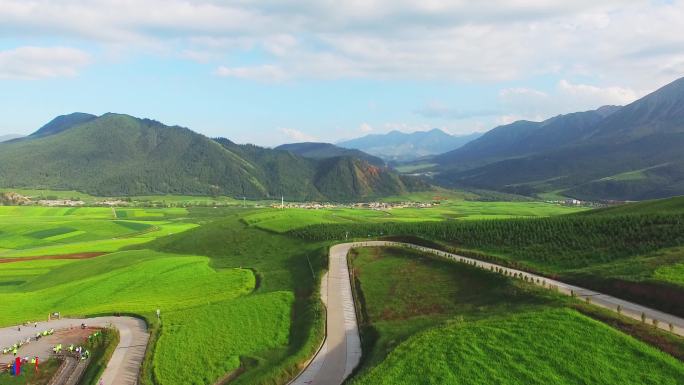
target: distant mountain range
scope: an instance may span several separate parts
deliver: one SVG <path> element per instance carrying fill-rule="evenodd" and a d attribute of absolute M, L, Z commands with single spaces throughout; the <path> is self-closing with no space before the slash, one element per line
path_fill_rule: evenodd
<path fill-rule="evenodd" d="M 438 164 L 428 171 L 433 175 L 436 183 L 448 186 L 472 187 L 532 195 L 548 192 L 553 192 L 583 199 L 641 200 L 684 194 L 684 77 L 624 107 L 606 106 L 596 110 L 562 115 L 540 122 L 520 121 L 496 128 L 460 148 L 432 158 L 430 162 Z"/>
<path fill-rule="evenodd" d="M 457 136 L 451 135 L 439 129 L 434 129 L 429 131 L 421 131 L 410 133 L 404 133 L 397 131 L 392 131 L 386 134 L 372 134 L 359 138 L 340 142 L 336 144 L 341 147 L 360 150 L 388 161 L 409 161 L 431 155 L 439 154 L 456 149 L 477 138 L 483 134 L 477 133 L 461 136 Z"/>
<path fill-rule="evenodd" d="M 0 142 L 5 142 L 11 140 L 17 139 L 23 137 L 23 135 L 13 134 L 8 134 L 6 135 L 0 135 Z"/>
<path fill-rule="evenodd" d="M 325 159 L 344 156 L 356 158 L 364 160 L 373 165 L 380 167 L 386 166 L 385 161 L 378 157 L 371 155 L 359 150 L 343 148 L 329 143 L 309 142 L 298 143 L 286 144 L 276 147 L 275 150 L 288 151 L 306 158 L 317 159 Z"/>
<path fill-rule="evenodd" d="M 278 198 L 283 195 L 290 200 L 358 200 L 427 188 L 426 184 L 417 179 L 399 175 L 388 169 L 358 158 L 352 152 L 324 158 L 305 157 L 290 151 L 274 150 L 251 145 L 238 145 L 225 138 L 211 139 L 182 127 L 165 125 L 156 121 L 109 113 L 98 117 L 90 114 L 76 113 L 58 117 L 27 137 L 0 144 L 0 187 L 62 189 L 72 189 L 103 196 L 163 194 L 226 195 L 253 198 Z"/>

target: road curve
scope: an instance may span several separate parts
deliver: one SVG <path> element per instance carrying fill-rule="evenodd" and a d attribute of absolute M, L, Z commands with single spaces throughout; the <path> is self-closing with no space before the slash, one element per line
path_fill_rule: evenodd
<path fill-rule="evenodd" d="M 32 324 L 18 331 L 17 326 L 9 327 L 0 329 L 0 346 L 8 346 L 20 340 L 35 336 L 36 330 L 40 331 L 50 329 L 60 330 L 80 326 L 82 322 L 89 326 L 100 327 L 114 326 L 119 332 L 120 340 L 101 378 L 103 385 L 133 385 L 137 384 L 140 367 L 144 358 L 149 337 L 146 324 L 143 320 L 131 317 L 112 317 L 73 319 L 67 318 L 38 323 L 37 328 Z"/>
<path fill-rule="evenodd" d="M 322 281 L 321 297 L 327 308 L 326 337 L 321 347 L 309 364 L 290 384 L 295 385 L 341 385 L 360 362 L 361 351 L 358 327 L 347 262 L 347 255 L 350 249 L 362 247 L 385 247 L 392 246 L 409 248 L 465 263 L 488 270 L 497 270 L 508 275 L 524 277 L 530 282 L 555 290 L 563 294 L 586 298 L 590 298 L 592 304 L 614 311 L 620 306 L 622 315 L 638 320 L 642 320 L 642 313 L 646 318 L 646 322 L 652 324 L 653 320 L 658 320 L 658 327 L 670 332 L 670 324 L 674 333 L 684 337 L 684 319 L 653 309 L 598 292 L 523 271 L 435 249 L 407 243 L 386 241 L 368 241 L 339 244 L 331 247 L 329 257 L 329 273 Z"/>

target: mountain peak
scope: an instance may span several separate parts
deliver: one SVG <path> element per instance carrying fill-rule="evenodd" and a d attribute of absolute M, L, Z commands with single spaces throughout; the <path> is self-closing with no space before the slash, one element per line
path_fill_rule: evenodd
<path fill-rule="evenodd" d="M 462 136 L 454 136 L 449 134 L 438 128 L 434 128 L 427 131 L 418 131 L 410 133 L 405 133 L 395 130 L 389 132 L 385 134 L 374 134 L 355 139 L 344 141 L 337 144 L 343 147 L 357 149 L 384 159 L 388 161 L 408 161 L 453 150 L 460 147 L 481 135 L 480 133 L 476 133 Z"/>
<path fill-rule="evenodd" d="M 97 118 L 98 116 L 86 113 L 76 112 L 65 115 L 61 115 L 55 118 L 30 135 L 33 137 L 42 137 L 56 134 L 75 126 Z"/>

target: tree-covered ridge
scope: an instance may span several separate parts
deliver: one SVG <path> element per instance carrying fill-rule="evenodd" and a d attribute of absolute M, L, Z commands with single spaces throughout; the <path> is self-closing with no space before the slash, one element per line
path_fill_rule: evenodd
<path fill-rule="evenodd" d="M 251 145 L 237 145 L 225 139 L 214 140 L 182 127 L 165 125 L 156 121 L 109 113 L 89 120 L 84 114 L 61 117 L 47 125 L 49 134 L 41 134 L 0 145 L 0 186 L 4 187 L 76 190 L 95 195 L 106 196 L 156 194 L 220 195 L 253 198 L 270 198 L 284 196 L 290 200 L 352 200 L 405 192 L 416 183 L 406 184 L 388 169 L 375 167 L 362 160 L 344 157 L 322 160 L 308 159 L 289 152 L 267 149 Z M 354 164 L 353 172 L 342 176 L 334 170 L 350 162 Z M 329 172 L 334 172 L 339 178 L 328 178 Z M 347 188 L 350 183 L 356 187 Z"/>

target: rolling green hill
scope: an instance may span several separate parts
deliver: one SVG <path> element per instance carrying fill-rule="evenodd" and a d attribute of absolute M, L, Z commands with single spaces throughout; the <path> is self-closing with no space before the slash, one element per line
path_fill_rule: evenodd
<path fill-rule="evenodd" d="M 607 106 L 597 110 L 559 116 L 540 123 L 523 121 L 496 128 L 480 138 L 461 148 L 430 160 L 438 165 L 432 169 L 438 173 L 434 181 L 447 186 L 465 186 L 531 195 L 551 191 L 582 199 L 635 200 L 662 198 L 684 194 L 684 130 L 684 77 L 624 107 Z"/>
<path fill-rule="evenodd" d="M 396 175 L 386 168 L 374 166 L 363 160 L 346 157 L 339 157 L 321 160 L 305 158 L 287 151 L 272 150 L 250 145 L 238 145 L 226 139 L 213 140 L 183 127 L 165 125 L 156 121 L 109 113 L 99 117 L 78 113 L 57 118 L 26 139 L 0 144 L 0 187 L 76 190 L 94 195 L 105 196 L 158 194 L 223 195 L 253 198 L 270 198 L 284 196 L 290 200 L 321 200 L 326 199 L 349 200 L 363 199 L 388 194 L 399 194 L 424 185 Z"/>
<path fill-rule="evenodd" d="M 672 198 L 639 202 L 616 206 L 595 210 L 588 211 L 580 213 L 580 215 L 588 215 L 592 216 L 601 215 L 628 215 L 651 214 L 684 214 L 684 195 Z"/>

